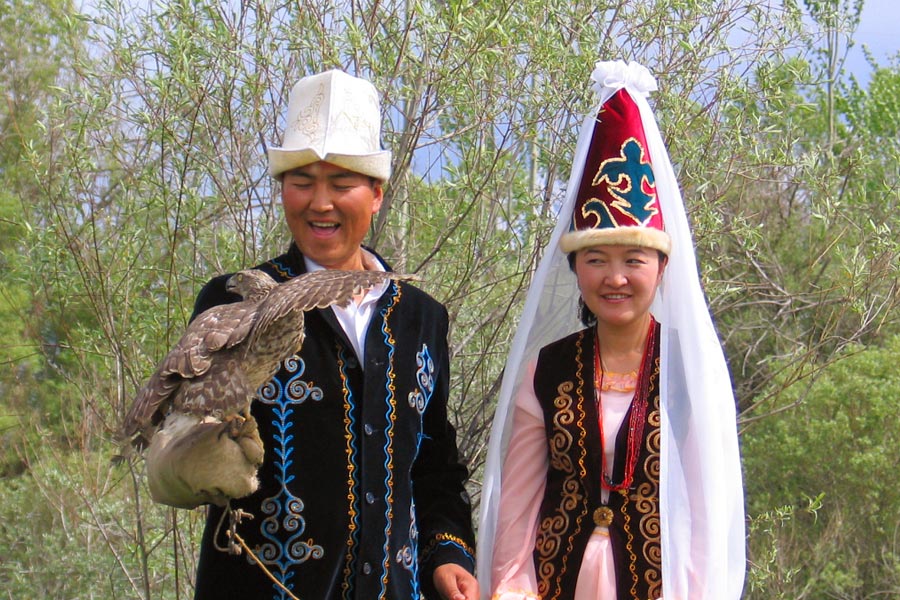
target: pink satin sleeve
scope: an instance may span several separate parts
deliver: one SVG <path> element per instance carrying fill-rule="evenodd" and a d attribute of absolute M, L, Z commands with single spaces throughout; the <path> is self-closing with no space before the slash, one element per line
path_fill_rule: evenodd
<path fill-rule="evenodd" d="M 493 554 L 491 580 L 493 600 L 522 600 L 539 598 L 533 558 L 534 541 L 536 537 L 538 513 L 544 492 L 548 466 L 548 452 L 542 412 L 533 390 L 533 377 L 529 376 L 526 383 L 520 387 L 515 403 L 511 436 L 502 468 L 501 496 L 499 506 L 497 530 Z"/>
<path fill-rule="evenodd" d="M 533 384 L 520 386 L 516 399 L 510 440 L 503 466 L 497 530 L 493 554 L 491 580 L 491 600 L 531 600 L 539 598 L 533 556 L 540 505 L 543 498 L 549 461 L 545 426 L 541 409 L 533 389 Z M 586 549 L 575 593 L 576 600 L 615 597 L 615 570 L 611 545 L 606 527 L 595 529 Z M 614 460 L 615 437 L 623 421 L 633 393 L 604 392 L 604 422 L 611 430 L 605 449 L 610 463 Z"/>

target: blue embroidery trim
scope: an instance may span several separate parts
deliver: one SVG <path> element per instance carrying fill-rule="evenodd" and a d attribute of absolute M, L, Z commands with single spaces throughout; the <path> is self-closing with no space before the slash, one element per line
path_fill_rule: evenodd
<path fill-rule="evenodd" d="M 359 503 L 358 452 L 356 406 L 354 397 L 348 383 L 347 364 L 348 357 L 345 350 L 341 349 L 338 354 L 339 371 L 345 396 L 345 431 L 348 441 L 348 495 L 351 501 L 350 506 L 351 517 L 350 530 L 350 539 L 348 544 L 344 574 L 347 585 L 344 587 L 343 598 L 349 599 L 352 593 L 356 571 L 357 555 L 356 549 L 359 545 L 359 537 L 360 531 L 359 516 L 360 512 Z"/>
<path fill-rule="evenodd" d="M 475 562 L 475 558 L 470 548 L 461 540 L 455 536 L 448 534 L 438 534 L 427 546 L 423 556 L 423 562 L 427 562 L 440 547 L 450 546 L 459 549 L 470 562 L 474 568 Z"/>
<path fill-rule="evenodd" d="M 409 393 L 407 400 L 409 406 L 417 412 L 420 420 L 416 451 L 417 456 L 423 438 L 423 417 L 434 391 L 434 363 L 427 345 L 423 344 L 422 348 L 416 355 L 416 361 L 417 365 L 416 376 L 417 389 Z M 398 550 L 395 559 L 398 564 L 413 574 L 411 579 L 414 583 L 414 594 L 421 594 L 418 579 L 418 562 L 415 558 L 418 554 L 418 532 L 414 504 L 410 513 L 409 545 L 404 546 Z"/>
<path fill-rule="evenodd" d="M 409 537 L 410 543 L 401 547 L 397 552 L 395 556 L 396 563 L 411 573 L 413 573 L 411 580 L 414 584 L 414 590 L 417 595 L 419 593 L 417 573 L 417 563 L 416 559 L 417 553 L 417 542 L 418 534 L 415 516 L 415 508 L 414 503 L 410 503 L 410 518 Z"/>
<path fill-rule="evenodd" d="M 295 277 L 297 275 L 289 266 L 285 265 L 276 259 L 273 259 L 268 262 L 278 274 L 288 279 Z"/>
<path fill-rule="evenodd" d="M 417 385 L 418 389 L 410 393 L 408 398 L 409 406 L 417 410 L 421 418 L 427 408 L 434 391 L 434 363 L 427 345 L 423 345 L 421 350 L 416 355 L 417 368 L 416 375 Z"/>
<path fill-rule="evenodd" d="M 265 499 L 261 502 L 261 512 L 267 516 L 260 522 L 260 533 L 270 541 L 260 545 L 256 552 L 259 560 L 268 566 L 282 585 L 293 590 L 293 566 L 325 555 L 322 547 L 302 538 L 306 528 L 305 519 L 302 515 L 305 503 L 288 489 L 294 476 L 288 474 L 293 461 L 292 456 L 294 452 L 291 416 L 294 412 L 292 407 L 308 401 L 319 401 L 324 397 L 321 388 L 310 385 L 301 378 L 305 370 L 305 363 L 295 355 L 284 361 L 283 368 L 290 376 L 284 384 L 277 376 L 259 389 L 259 398 L 262 403 L 270 406 L 274 417 L 272 423 L 275 428 L 273 451 L 275 455 L 275 476 L 281 487 L 276 495 Z M 284 591 L 273 585 L 277 598 L 282 599 L 286 598 Z M 289 532 L 290 536 L 283 540 L 285 532 Z"/>
<path fill-rule="evenodd" d="M 384 466 L 385 470 L 385 521 L 382 572 L 380 597 L 384 597 L 386 593 L 387 576 L 390 560 L 390 529 L 392 524 L 393 486 L 393 440 L 396 415 L 395 378 L 394 365 L 395 343 L 389 324 L 389 316 L 398 300 L 399 296 L 399 289 L 394 282 L 393 287 L 394 293 L 390 303 L 381 311 L 382 321 L 382 332 L 385 345 L 387 349 L 387 369 L 385 375 L 386 387 L 385 410 L 385 419 L 386 423 L 384 452 L 385 456 Z"/>
<path fill-rule="evenodd" d="M 475 560 L 473 555 L 469 552 L 468 548 L 464 545 L 456 542 L 449 541 L 440 542 L 437 546 L 439 547 L 444 546 L 450 546 L 454 547 L 458 549 L 470 560 L 473 565 L 475 564 Z"/>

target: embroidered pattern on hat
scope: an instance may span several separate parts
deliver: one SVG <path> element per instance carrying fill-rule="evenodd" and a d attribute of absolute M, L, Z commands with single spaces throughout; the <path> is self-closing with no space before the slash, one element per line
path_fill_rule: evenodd
<path fill-rule="evenodd" d="M 301 108 L 289 125 L 287 129 L 295 131 L 308 137 L 308 146 L 317 147 L 321 145 L 324 139 L 324 130 L 321 126 L 321 122 L 318 117 L 325 99 L 325 85 L 320 85 L 315 94 L 312 95 L 308 104 Z"/>
<path fill-rule="evenodd" d="M 605 191 L 613 199 L 608 203 L 594 197 L 585 203 L 582 210 L 585 218 L 595 214 L 601 228 L 617 227 L 628 222 L 638 225 L 646 225 L 659 213 L 654 176 L 645 150 L 640 142 L 634 137 L 630 137 L 622 143 L 619 157 L 612 157 L 603 161 L 592 181 L 592 186 L 601 186 L 601 192 Z"/>

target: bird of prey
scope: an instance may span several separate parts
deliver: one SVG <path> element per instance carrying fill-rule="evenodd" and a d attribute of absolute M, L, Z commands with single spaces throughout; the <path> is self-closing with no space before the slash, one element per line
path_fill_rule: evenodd
<path fill-rule="evenodd" d="M 271 379 L 284 359 L 299 351 L 304 338 L 304 311 L 349 303 L 354 296 L 388 279 L 401 280 L 415 277 L 390 272 L 372 271 L 342 271 L 325 269 L 304 274 L 279 284 L 261 270 L 244 270 L 233 275 L 227 280 L 226 289 L 242 296 L 242 301 L 212 307 L 193 320 L 178 343 L 164 358 L 138 394 L 122 425 L 119 438 L 140 450 L 145 448 L 170 415 L 195 424 L 203 420 L 231 421 L 238 430 L 249 417 L 249 408 L 258 388 Z"/>

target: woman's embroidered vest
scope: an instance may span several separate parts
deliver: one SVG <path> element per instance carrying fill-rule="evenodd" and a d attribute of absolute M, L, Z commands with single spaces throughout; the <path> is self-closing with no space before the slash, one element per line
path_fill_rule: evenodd
<path fill-rule="evenodd" d="M 595 527 L 595 512 L 602 507 L 601 492 L 602 449 L 595 402 L 593 357 L 594 347 L 593 329 L 586 329 L 550 344 L 541 350 L 535 373 L 534 388 L 543 411 L 548 440 L 549 462 L 547 485 L 540 511 L 534 557 L 540 595 L 543 600 L 573 598 L 584 551 Z M 649 371 L 637 384 L 648 385 L 646 420 L 632 487 L 626 492 L 611 492 L 608 505 L 614 516 L 609 531 L 614 550 L 618 599 L 657 599 L 662 594 L 659 507 L 659 337 L 657 328 Z M 624 473 L 624 457 L 626 453 L 629 410 L 617 437 L 613 481 L 621 481 Z"/>

